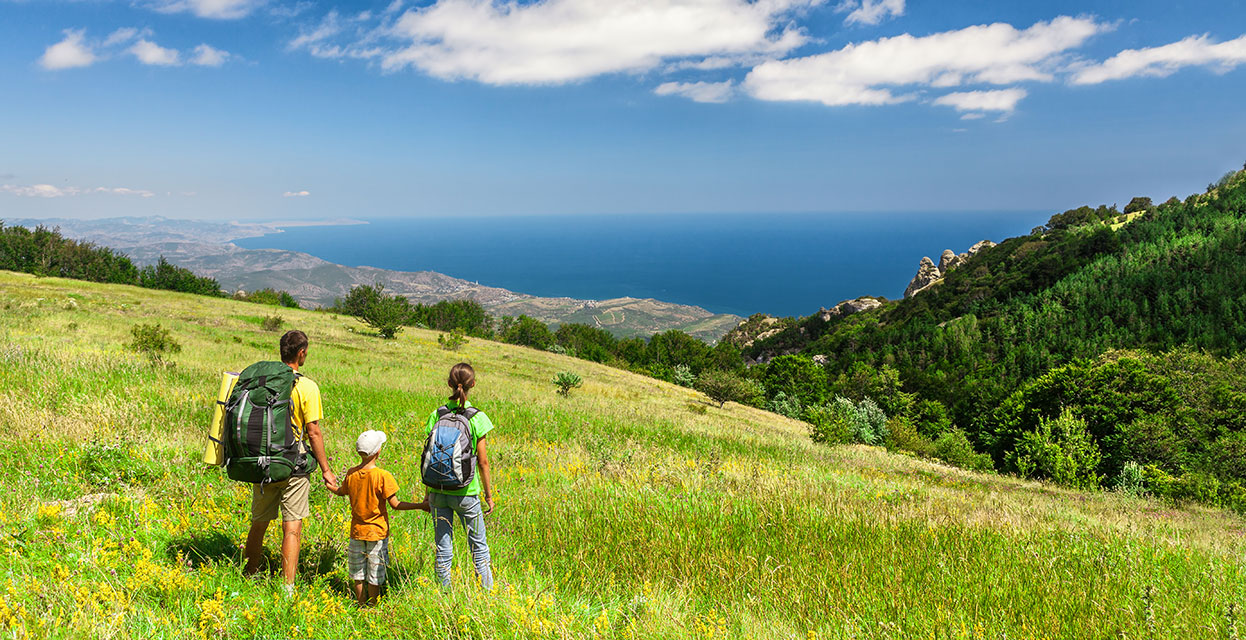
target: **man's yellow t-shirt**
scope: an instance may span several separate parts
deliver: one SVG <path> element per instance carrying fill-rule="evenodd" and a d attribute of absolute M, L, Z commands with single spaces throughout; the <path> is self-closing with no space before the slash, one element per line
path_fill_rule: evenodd
<path fill-rule="evenodd" d="M 300 433 L 300 439 L 306 441 L 305 425 L 310 422 L 315 422 L 323 419 L 321 397 L 318 385 L 309 377 L 300 375 L 295 382 L 291 395 L 290 413 L 292 422 Z"/>
<path fill-rule="evenodd" d="M 302 453 L 306 453 L 308 457 L 308 465 L 314 465 L 315 461 L 311 458 L 312 454 L 310 450 L 306 426 L 309 422 L 317 422 L 323 418 L 322 410 L 321 395 L 317 384 L 309 377 L 300 375 L 296 380 L 291 394 L 290 411 L 290 418 L 296 430 L 297 441 L 302 445 Z M 295 472 L 301 476 L 305 474 Z"/>

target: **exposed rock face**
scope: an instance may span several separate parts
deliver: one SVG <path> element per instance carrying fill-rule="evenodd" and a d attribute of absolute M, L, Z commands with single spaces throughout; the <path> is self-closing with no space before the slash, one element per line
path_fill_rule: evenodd
<path fill-rule="evenodd" d="M 996 246 L 996 243 L 989 240 L 982 240 L 975 244 L 968 250 L 967 255 L 971 257 L 975 255 L 982 250 Z"/>
<path fill-rule="evenodd" d="M 942 273 L 929 257 L 923 257 L 920 263 L 918 271 L 908 286 L 905 291 L 905 298 L 908 298 L 928 288 L 934 284 L 942 277 Z"/>
<path fill-rule="evenodd" d="M 948 249 L 943 252 L 937 267 L 929 257 L 922 257 L 918 272 L 905 290 L 905 298 L 909 298 L 941 281 L 947 273 L 965 263 L 972 257 L 984 249 L 994 247 L 995 243 L 989 240 L 982 240 L 975 244 L 965 253 L 957 254 Z"/>
<path fill-rule="evenodd" d="M 860 297 L 855 299 L 842 301 L 829 310 L 824 308 L 820 310 L 820 317 L 825 322 L 838 317 L 842 317 L 877 308 L 882 306 L 882 302 L 877 299 L 870 297 Z"/>

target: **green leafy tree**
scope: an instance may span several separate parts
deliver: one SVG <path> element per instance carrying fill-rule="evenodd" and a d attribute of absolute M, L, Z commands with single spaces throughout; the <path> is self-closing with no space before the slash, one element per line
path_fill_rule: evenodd
<path fill-rule="evenodd" d="M 545 324 L 526 315 L 520 315 L 509 323 L 501 335 L 503 341 L 509 343 L 543 350 L 548 348 L 553 342 L 553 335 Z"/>
<path fill-rule="evenodd" d="M 760 381 L 764 388 L 768 397 L 775 397 L 780 391 L 793 398 L 805 406 L 821 405 L 825 400 L 827 391 L 827 377 L 825 368 L 815 363 L 809 357 L 794 355 L 785 355 L 775 358 L 766 365 L 760 377 Z"/>
<path fill-rule="evenodd" d="M 1097 472 L 1101 457 L 1099 449 L 1091 436 L 1086 422 L 1067 409 L 1054 419 L 1041 418 L 1037 430 L 1025 434 L 1010 457 L 1014 466 L 1023 476 L 1047 478 L 1059 484 L 1081 489 L 1098 488 L 1101 478 Z"/>
<path fill-rule="evenodd" d="M 559 395 L 568 396 L 572 389 L 581 387 L 583 383 L 581 376 L 572 372 L 564 371 L 557 374 L 552 381 Z"/>
<path fill-rule="evenodd" d="M 711 370 L 700 375 L 695 384 L 695 388 L 707 396 L 721 408 L 729 401 L 744 404 L 753 404 L 762 396 L 762 390 L 757 383 L 728 372 Z"/>

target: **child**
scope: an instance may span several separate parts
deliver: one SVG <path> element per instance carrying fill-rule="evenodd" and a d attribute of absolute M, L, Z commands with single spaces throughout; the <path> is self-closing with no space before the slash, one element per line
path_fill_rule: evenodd
<path fill-rule="evenodd" d="M 387 440 L 385 432 L 370 430 L 359 435 L 355 446 L 362 460 L 359 465 L 349 470 L 341 484 L 329 484 L 328 489 L 338 496 L 349 496 L 352 515 L 348 553 L 348 564 L 356 598 L 360 606 L 375 604 L 387 576 L 389 523 L 386 503 L 395 510 L 429 510 L 428 502 L 415 503 L 399 501 L 397 497 L 398 487 L 394 477 L 377 465 L 380 450 Z"/>
<path fill-rule="evenodd" d="M 493 486 L 486 446 L 486 436 L 494 427 L 484 412 L 474 409 L 466 398 L 476 382 L 474 369 L 467 363 L 453 365 L 447 381 L 452 393 L 447 404 L 431 413 L 427 421 L 426 432 L 431 437 L 435 427 L 445 418 L 466 419 L 466 428 L 470 433 L 469 454 L 474 454 L 477 473 L 473 474 L 468 484 L 459 488 L 434 488 L 425 475 L 425 484 L 429 485 L 424 504 L 431 504 L 434 521 L 436 574 L 443 588 L 450 588 L 454 515 L 458 515 L 466 530 L 469 547 L 482 587 L 489 591 L 493 585 L 490 561 L 490 552 L 486 541 L 484 516 L 494 510 Z M 426 448 L 426 461 L 429 454 Z M 483 485 L 483 504 L 481 497 Z"/>

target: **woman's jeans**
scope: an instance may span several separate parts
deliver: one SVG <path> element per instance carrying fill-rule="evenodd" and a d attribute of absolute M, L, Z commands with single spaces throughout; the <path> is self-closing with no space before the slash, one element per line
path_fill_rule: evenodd
<path fill-rule="evenodd" d="M 490 562 L 490 553 L 487 545 L 484 518 L 479 496 L 456 496 L 437 493 L 430 493 L 430 504 L 435 523 L 435 570 L 442 587 L 448 589 L 451 583 L 450 573 L 452 561 L 453 545 L 453 515 L 458 514 L 467 532 L 468 543 L 477 573 L 485 590 L 492 589 L 493 583 Z"/>

